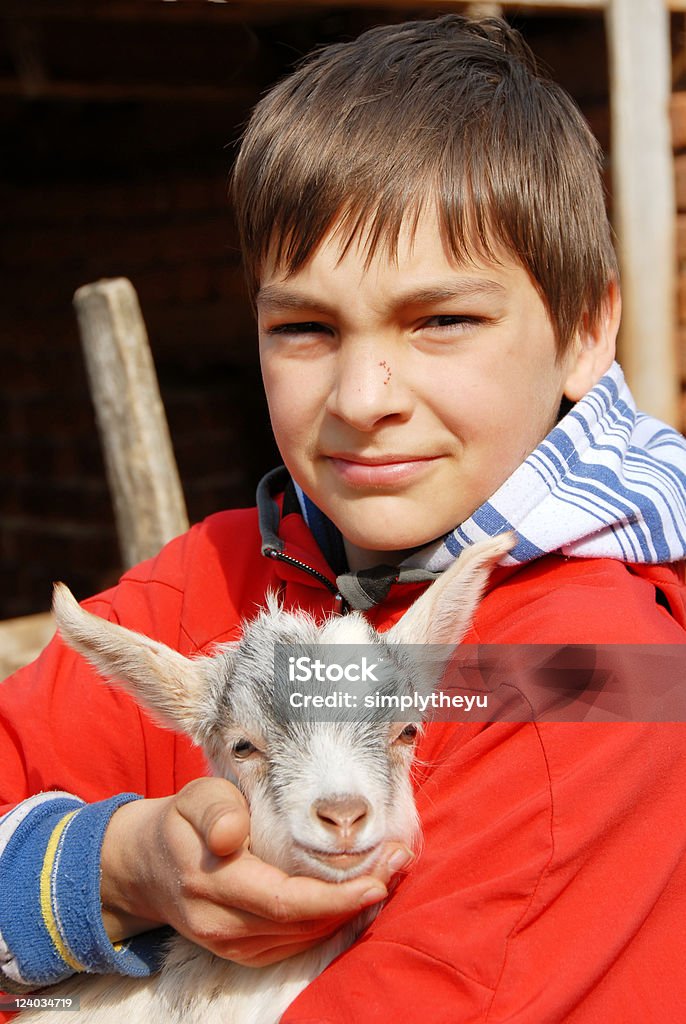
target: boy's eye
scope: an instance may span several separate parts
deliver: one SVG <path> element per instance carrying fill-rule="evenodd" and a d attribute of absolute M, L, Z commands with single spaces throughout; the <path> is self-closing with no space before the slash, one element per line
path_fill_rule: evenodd
<path fill-rule="evenodd" d="M 481 318 L 474 316 L 441 314 L 434 316 L 424 321 L 423 326 L 429 328 L 458 330 L 477 325 L 481 322 Z"/>
<path fill-rule="evenodd" d="M 318 322 L 309 321 L 303 322 L 278 324 L 268 329 L 267 333 L 273 335 L 299 335 L 297 336 L 325 333 L 331 333 L 331 328 Z"/>

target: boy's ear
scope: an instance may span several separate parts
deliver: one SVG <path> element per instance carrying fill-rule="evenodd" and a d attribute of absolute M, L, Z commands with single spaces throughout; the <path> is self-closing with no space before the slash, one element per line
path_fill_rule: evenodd
<path fill-rule="evenodd" d="M 594 386 L 609 369 L 615 357 L 617 336 L 621 315 L 621 295 L 618 281 L 614 278 L 608 286 L 597 320 L 593 324 L 585 313 L 581 325 L 572 343 L 568 356 L 568 371 L 565 381 L 564 394 L 571 402 L 577 402 Z"/>
<path fill-rule="evenodd" d="M 163 644 L 92 614 L 81 608 L 67 587 L 59 582 L 53 589 L 53 610 L 60 633 L 67 644 L 82 655 L 104 676 L 119 683 L 164 726 L 194 736 L 202 722 L 204 697 L 208 690 L 209 682 L 208 664 L 213 660 L 209 658 L 189 659 Z"/>

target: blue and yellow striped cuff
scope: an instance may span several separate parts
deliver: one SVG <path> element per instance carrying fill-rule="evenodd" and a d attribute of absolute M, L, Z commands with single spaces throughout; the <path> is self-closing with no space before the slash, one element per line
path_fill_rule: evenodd
<path fill-rule="evenodd" d="M 0 876 L 2 880 L 0 891 L 0 987 L 24 988 L 52 984 L 76 971 L 146 976 L 159 965 L 159 944 L 155 932 L 116 946 L 112 946 L 102 923 L 100 900 L 100 854 L 104 833 L 114 810 L 138 796 L 128 792 L 94 804 L 86 804 L 67 794 L 56 794 L 51 799 L 44 794 L 16 817 L 16 827 L 12 828 L 12 814 L 0 823 Z"/>

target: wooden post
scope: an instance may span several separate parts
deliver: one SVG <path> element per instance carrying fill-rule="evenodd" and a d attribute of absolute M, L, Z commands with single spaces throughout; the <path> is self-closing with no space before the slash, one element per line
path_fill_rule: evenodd
<path fill-rule="evenodd" d="M 51 639 L 55 631 L 54 619 L 50 613 L 46 612 L 0 622 L 0 682 L 17 670 L 36 658 Z"/>
<path fill-rule="evenodd" d="M 639 407 L 677 426 L 679 389 L 675 335 L 675 291 L 676 277 L 674 172 L 669 120 L 670 62 L 669 16 L 665 0 L 609 0 L 606 18 L 610 62 L 614 223 L 618 238 L 623 291 L 623 316 L 620 343 L 621 360 Z"/>
<path fill-rule="evenodd" d="M 128 567 L 157 553 L 164 543 L 188 529 L 188 518 L 145 327 L 135 290 L 126 278 L 101 281 L 79 288 L 74 299 L 88 374 L 115 512 L 123 565 Z"/>
<path fill-rule="evenodd" d="M 503 17 L 503 7 L 501 3 L 491 2 L 486 2 L 486 0 L 474 0 L 474 2 L 469 3 L 464 13 L 469 17 L 476 19 L 490 17 Z"/>

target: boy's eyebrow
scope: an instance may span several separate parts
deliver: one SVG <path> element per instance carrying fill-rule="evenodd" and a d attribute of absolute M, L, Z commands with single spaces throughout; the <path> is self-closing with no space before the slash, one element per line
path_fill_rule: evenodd
<path fill-rule="evenodd" d="M 503 295 L 507 289 L 500 283 L 488 278 L 466 278 L 461 280 L 442 283 L 416 289 L 397 295 L 392 302 L 394 306 L 420 305 L 456 299 L 460 300 L 481 295 Z M 318 297 L 310 296 L 306 293 L 276 285 L 267 285 L 259 290 L 256 299 L 257 304 L 265 312 L 274 309 L 287 311 L 292 310 L 310 309 L 324 313 L 333 313 L 332 307 Z"/>
<path fill-rule="evenodd" d="M 330 307 L 319 299 L 300 292 L 287 289 L 277 285 L 267 285 L 259 290 L 256 297 L 256 303 L 262 310 L 267 311 L 274 309 L 285 310 L 298 310 L 306 308 L 325 313 L 331 312 Z"/>
<path fill-rule="evenodd" d="M 396 301 L 401 305 L 419 305 L 456 299 L 463 299 L 485 295 L 504 295 L 506 291 L 504 285 L 491 279 L 483 278 L 465 278 L 457 281 L 452 280 L 444 284 L 438 283 L 429 287 L 419 288 L 400 295 Z"/>

